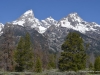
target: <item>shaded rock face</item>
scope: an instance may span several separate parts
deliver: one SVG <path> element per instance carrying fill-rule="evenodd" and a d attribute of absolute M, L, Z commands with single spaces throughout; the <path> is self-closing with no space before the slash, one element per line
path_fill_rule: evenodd
<path fill-rule="evenodd" d="M 37 33 L 39 32 L 34 29 L 27 28 L 19 25 L 15 25 L 7 23 L 4 27 L 3 32 L 8 29 L 10 28 L 12 30 L 14 37 L 15 44 L 16 46 L 21 36 L 25 36 L 25 35 L 28 31 L 31 37 L 31 41 L 33 44 L 34 49 L 43 50 L 49 50 L 48 43 L 46 36 L 41 35 L 43 34 Z M 3 38 L 3 35 L 2 37 L 3 33 L 0 37 L 1 38 Z M 1 39 L 1 41 L 2 41 L 2 40 Z"/>
<path fill-rule="evenodd" d="M 78 31 L 64 27 L 61 26 L 57 26 L 53 25 L 48 28 L 45 33 L 42 34 L 38 33 L 38 31 L 33 28 L 32 30 L 32 28 L 24 27 L 19 25 L 15 25 L 7 23 L 4 27 L 3 31 L 4 30 L 10 27 L 13 31 L 14 35 L 16 39 L 15 41 L 17 45 L 19 39 L 21 36 L 25 36 L 26 32 L 29 32 L 31 37 L 31 40 L 33 44 L 35 50 L 50 50 L 54 52 L 60 52 L 61 50 L 61 46 L 69 32 L 74 32 L 72 31 L 77 32 L 82 36 L 82 37 L 86 45 L 86 43 L 89 43 L 90 45 L 89 50 L 87 50 L 88 53 L 92 52 L 90 51 L 97 53 L 99 53 L 100 52 L 99 49 L 100 42 L 99 38 L 100 34 L 99 36 L 96 32 L 86 32 L 85 34 L 81 33 Z"/>
<path fill-rule="evenodd" d="M 70 14 L 66 17 L 63 18 L 59 21 L 57 26 L 54 25 L 50 26 L 44 34 L 48 35 L 49 48 L 54 51 L 61 51 L 61 46 L 64 41 L 64 40 L 68 34 L 70 32 L 75 31 L 73 32 L 78 32 L 82 37 L 85 43 L 83 44 L 87 45 L 85 44 L 89 44 L 89 47 L 87 51 L 89 53 L 93 52 L 97 54 L 100 54 L 100 46 L 99 48 L 100 42 L 100 26 L 94 22 L 87 22 L 82 19 L 82 17 L 81 19 L 77 13 L 72 13 Z"/>
<path fill-rule="evenodd" d="M 54 52 L 58 51 L 57 52 L 61 51 L 61 46 L 63 43 L 65 39 L 69 32 L 76 32 L 80 34 L 84 41 L 84 45 L 89 44 L 89 47 L 87 51 L 86 49 L 87 53 L 95 52 L 93 53 L 97 54 L 100 54 L 100 50 L 98 49 L 100 49 L 99 44 L 100 46 L 100 38 L 99 40 L 100 35 L 99 35 L 95 32 L 86 32 L 86 34 L 83 34 L 78 31 L 71 29 L 59 26 L 60 27 L 52 26 L 51 27 L 47 28 L 49 29 L 43 34 L 48 35 L 48 41 L 50 50 L 54 51 Z"/>

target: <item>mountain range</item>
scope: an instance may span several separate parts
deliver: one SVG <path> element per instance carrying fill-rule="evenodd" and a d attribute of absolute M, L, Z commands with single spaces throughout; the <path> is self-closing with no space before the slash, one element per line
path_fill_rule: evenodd
<path fill-rule="evenodd" d="M 89 45 L 89 49 L 87 51 L 88 53 L 93 52 L 97 54 L 100 54 L 100 46 L 99 48 L 100 42 L 100 25 L 94 22 L 88 22 L 82 19 L 76 12 L 72 13 L 71 13 L 65 17 L 61 19 L 58 21 L 57 21 L 51 17 L 51 16 L 47 18 L 44 20 L 40 20 L 36 18 L 35 18 L 34 14 L 32 10 L 29 10 L 27 11 L 16 20 L 15 20 L 11 22 L 7 22 L 4 26 L 1 22 L 0 25 L 0 34 L 1 38 L 4 31 L 6 27 L 7 30 L 7 27 L 12 27 L 14 32 L 14 35 L 17 37 L 24 36 L 25 34 L 25 32 L 29 32 L 31 35 L 31 37 L 34 47 L 37 47 L 44 50 L 46 49 L 54 52 L 58 52 L 61 51 L 61 46 L 64 41 L 64 40 L 68 33 L 74 31 L 74 32 L 78 32 L 82 37 L 86 45 L 87 42 Z"/>

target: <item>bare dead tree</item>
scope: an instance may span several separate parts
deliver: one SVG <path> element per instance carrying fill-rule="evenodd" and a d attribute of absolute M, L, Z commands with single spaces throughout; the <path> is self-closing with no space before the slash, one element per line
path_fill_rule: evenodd
<path fill-rule="evenodd" d="M 11 25 L 6 25 L 3 32 L 4 32 L 2 36 L 3 36 L 2 45 L 2 52 L 3 50 L 2 58 L 3 56 L 2 61 L 2 65 L 3 63 L 2 67 L 3 67 L 5 71 L 12 71 L 13 69 L 14 63 L 13 59 L 14 45 L 15 47 L 14 43 L 15 45 L 14 40 L 13 27 L 9 26 Z"/>

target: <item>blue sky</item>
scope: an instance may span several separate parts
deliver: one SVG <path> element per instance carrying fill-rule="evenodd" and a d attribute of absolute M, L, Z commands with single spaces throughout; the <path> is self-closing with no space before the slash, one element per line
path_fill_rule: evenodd
<path fill-rule="evenodd" d="M 100 24 L 100 0 L 0 0 L 0 22 L 5 24 L 6 22 L 10 22 L 17 19 L 18 18 L 25 12 L 28 10 L 32 9 L 36 18 L 38 18 L 40 20 L 44 19 L 50 16 L 52 16 L 54 19 L 59 20 L 64 17 L 73 12 L 77 12 L 81 18 L 85 20 L 86 21 L 91 22 L 95 22 L 99 24 Z"/>

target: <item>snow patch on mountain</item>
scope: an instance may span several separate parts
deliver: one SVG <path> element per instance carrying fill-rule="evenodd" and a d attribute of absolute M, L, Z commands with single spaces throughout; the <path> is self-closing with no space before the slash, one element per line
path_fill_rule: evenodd
<path fill-rule="evenodd" d="M 29 10 L 27 11 L 18 19 L 12 22 L 12 24 L 17 25 L 19 25 L 25 27 L 35 28 L 39 33 L 44 33 L 47 29 L 48 28 L 52 25 L 57 25 L 57 21 L 55 20 L 51 17 L 46 18 L 45 20 L 41 20 L 41 22 L 39 19 L 35 18 L 32 10 Z"/>
<path fill-rule="evenodd" d="M 39 33 L 44 33 L 46 30 L 46 28 L 41 26 L 39 26 Z"/>
<path fill-rule="evenodd" d="M 58 21 L 54 20 L 51 16 L 45 19 L 45 21 L 49 24 L 51 24 L 57 26 L 58 24 L 57 25 Z"/>
<path fill-rule="evenodd" d="M 98 29 L 95 27 L 100 27 L 100 25 L 97 24 L 93 22 L 91 23 L 85 21 L 81 18 L 79 16 L 77 13 L 72 13 L 70 14 L 66 17 L 60 20 L 60 22 L 59 22 L 62 27 L 66 27 L 67 28 L 76 30 L 82 33 L 86 33 L 88 31 L 94 31 L 94 32 Z"/>
<path fill-rule="evenodd" d="M 3 31 L 1 30 L 5 27 L 4 26 L 1 22 L 0 24 L 0 37 L 2 35 Z"/>
<path fill-rule="evenodd" d="M 75 21 L 82 22 L 83 20 L 83 18 L 82 20 L 76 12 L 74 13 L 72 13 L 68 15 L 71 19 L 72 17 L 73 23 Z"/>
<path fill-rule="evenodd" d="M 13 21 L 14 26 L 15 25 L 19 25 L 24 26 L 22 25 L 26 22 L 22 21 Z"/>
<path fill-rule="evenodd" d="M 31 10 L 29 10 L 23 14 L 25 15 L 26 17 L 28 13 L 29 14 L 33 16 L 34 16 L 33 13 L 33 11 Z"/>
<path fill-rule="evenodd" d="M 42 24 L 37 18 L 35 18 L 32 10 L 29 10 L 27 11 L 18 19 L 12 22 L 12 24 L 17 25 L 19 25 L 25 27 L 35 28 L 39 33 L 43 33 L 45 30 L 45 28 L 41 27 L 41 23 Z"/>
<path fill-rule="evenodd" d="M 53 25 L 57 26 L 58 24 L 57 25 L 58 21 L 54 20 L 51 16 L 45 19 L 46 20 L 41 20 L 42 26 L 47 27 L 45 28 L 49 28 L 52 24 Z"/>
<path fill-rule="evenodd" d="M 26 26 L 24 24 L 28 21 L 32 22 L 34 18 L 33 17 L 33 11 L 31 10 L 29 10 L 25 12 L 21 17 L 16 20 L 12 22 L 12 24 L 17 25 Z"/>
<path fill-rule="evenodd" d="M 87 31 L 91 31 L 96 32 L 98 31 L 97 28 L 100 27 L 99 25 L 94 22 L 89 23 L 89 22 L 84 21 L 76 12 L 70 14 L 66 17 L 63 18 L 59 21 L 54 20 L 51 16 L 47 18 L 44 20 L 40 20 L 36 18 L 35 17 L 32 10 L 29 10 L 25 12 L 21 17 L 16 20 L 12 22 L 12 24 L 17 25 L 19 25 L 25 27 L 35 28 L 38 32 L 42 34 L 43 33 L 51 26 L 53 25 L 57 27 L 61 26 L 62 27 L 67 27 L 65 28 L 76 30 L 80 32 L 85 34 Z"/>

